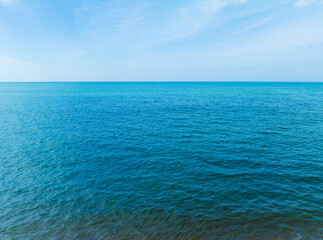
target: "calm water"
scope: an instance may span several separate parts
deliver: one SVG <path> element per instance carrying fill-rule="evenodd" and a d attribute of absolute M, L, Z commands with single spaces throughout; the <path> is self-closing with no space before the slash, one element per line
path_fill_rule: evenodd
<path fill-rule="evenodd" d="M 0 239 L 215 239 L 323 239 L 323 84 L 279 83 L 129 83 L 40 83 L 16 84 L 0 83 Z"/>

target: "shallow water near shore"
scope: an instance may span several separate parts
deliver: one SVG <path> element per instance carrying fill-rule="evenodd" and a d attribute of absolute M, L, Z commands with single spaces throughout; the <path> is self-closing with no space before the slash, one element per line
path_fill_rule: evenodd
<path fill-rule="evenodd" d="M 0 239 L 322 239 L 323 216 L 323 83 L 0 83 Z"/>

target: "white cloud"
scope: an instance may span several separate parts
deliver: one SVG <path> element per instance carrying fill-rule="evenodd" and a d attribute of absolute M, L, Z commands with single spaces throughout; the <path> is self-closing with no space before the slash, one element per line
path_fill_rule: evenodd
<path fill-rule="evenodd" d="M 242 33 L 252 30 L 256 28 L 258 28 L 266 24 L 271 21 L 272 21 L 273 18 L 272 17 L 269 17 L 262 19 L 259 21 L 247 26 L 243 28 L 239 31 L 236 33 L 240 33 L 238 34 Z"/>
<path fill-rule="evenodd" d="M 316 0 L 298 0 L 294 5 L 294 7 L 304 7 L 308 6 L 314 2 Z"/>
<path fill-rule="evenodd" d="M 13 3 L 17 0 L 0 0 L 0 4 L 8 5 Z"/>
<path fill-rule="evenodd" d="M 226 6 L 230 4 L 234 4 L 234 5 L 248 2 L 245 0 L 202 0 L 191 5 L 181 8 L 177 10 L 177 14 L 172 23 L 170 23 L 169 30 L 165 33 L 169 36 L 165 38 L 166 41 L 178 38 L 185 37 L 189 36 L 195 33 L 199 32 L 204 29 L 207 24 L 211 22 L 219 11 Z"/>
<path fill-rule="evenodd" d="M 85 3 L 79 8 L 75 10 L 76 20 L 85 26 L 84 34 L 91 37 L 96 42 L 95 49 L 99 41 L 101 46 L 107 50 L 112 45 L 114 49 L 116 43 L 108 44 L 115 40 L 118 44 L 125 45 L 124 39 L 127 43 L 127 46 L 144 43 L 146 47 L 147 41 L 153 45 L 191 36 L 199 33 L 205 30 L 221 25 L 219 12 L 225 7 L 241 5 L 249 0 L 202 0 L 188 1 L 183 4 L 176 4 L 174 8 L 166 12 L 161 11 L 156 19 L 150 16 L 157 6 L 147 0 L 136 1 L 122 0 L 110 0 L 97 3 Z M 129 43 L 129 38 L 134 39 Z"/>

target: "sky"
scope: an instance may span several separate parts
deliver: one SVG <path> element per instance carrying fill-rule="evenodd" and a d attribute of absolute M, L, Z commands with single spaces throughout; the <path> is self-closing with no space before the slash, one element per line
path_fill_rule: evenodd
<path fill-rule="evenodd" d="M 277 1 L 267 0 L 0 0 L 0 82 L 25 81 L 180 81 L 323 81 L 323 0 L 281 0 Z"/>

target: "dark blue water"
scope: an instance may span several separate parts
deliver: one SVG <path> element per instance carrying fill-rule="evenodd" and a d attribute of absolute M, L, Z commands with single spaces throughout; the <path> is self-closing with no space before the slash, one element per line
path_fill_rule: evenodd
<path fill-rule="evenodd" d="M 323 211 L 323 84 L 286 83 L 0 83 L 0 239 L 322 239 Z"/>

